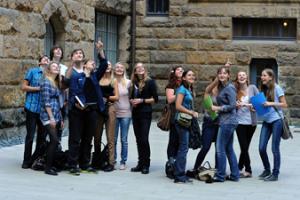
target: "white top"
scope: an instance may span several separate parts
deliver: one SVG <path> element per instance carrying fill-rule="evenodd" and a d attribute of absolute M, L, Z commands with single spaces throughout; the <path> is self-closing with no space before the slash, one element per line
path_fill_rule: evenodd
<path fill-rule="evenodd" d="M 119 99 L 116 103 L 115 101 L 116 116 L 118 118 L 126 118 L 131 117 L 131 108 L 129 100 L 129 90 L 131 81 L 130 80 L 126 80 L 126 85 L 125 87 L 122 83 L 118 83 L 119 97 Z"/>

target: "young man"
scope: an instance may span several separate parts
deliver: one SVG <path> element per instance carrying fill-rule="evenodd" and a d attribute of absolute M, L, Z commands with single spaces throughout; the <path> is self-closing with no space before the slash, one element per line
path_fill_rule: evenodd
<path fill-rule="evenodd" d="M 45 145 L 45 135 L 42 124 L 40 120 L 40 81 L 43 75 L 43 69 L 49 62 L 49 58 L 44 55 L 39 60 L 39 66 L 32 68 L 27 71 L 21 88 L 26 94 L 26 98 L 24 107 L 26 115 L 26 128 L 27 132 L 25 140 L 24 158 L 23 161 L 22 168 L 26 169 L 31 167 L 34 160 L 41 154 L 43 146 Z M 32 146 L 35 133 L 37 127 L 38 127 L 37 132 L 37 139 L 36 146 L 34 154 L 32 154 Z"/>

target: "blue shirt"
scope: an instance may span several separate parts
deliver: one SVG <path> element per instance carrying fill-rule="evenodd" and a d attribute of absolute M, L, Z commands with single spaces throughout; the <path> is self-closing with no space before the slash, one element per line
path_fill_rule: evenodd
<path fill-rule="evenodd" d="M 262 116 L 262 120 L 268 123 L 271 123 L 281 118 L 275 110 L 273 106 L 271 106 L 269 112 L 268 112 Z M 282 88 L 279 85 L 275 84 L 275 89 L 274 87 L 275 93 L 274 98 L 274 102 L 279 102 L 279 97 L 284 96 L 284 92 Z M 277 107 L 277 109 L 279 112 L 282 117 L 283 115 L 282 111 L 280 107 Z"/>
<path fill-rule="evenodd" d="M 35 113 L 40 113 L 40 92 L 26 92 L 26 98 L 24 107 L 28 110 Z M 28 70 L 25 76 L 24 80 L 28 81 L 30 87 L 38 87 L 40 86 L 40 82 L 43 75 L 43 71 L 41 67 L 35 67 L 33 68 Z"/>
<path fill-rule="evenodd" d="M 184 96 L 182 104 L 182 106 L 186 108 L 187 109 L 191 110 L 192 109 L 193 97 L 191 91 L 186 88 L 182 85 L 176 90 L 176 97 L 178 94 L 182 94 Z"/>
<path fill-rule="evenodd" d="M 220 107 L 221 105 L 221 110 L 219 112 L 219 121 L 220 125 L 225 124 L 238 124 L 236 112 L 236 88 L 230 83 L 228 83 L 220 88 L 219 87 L 219 92 L 217 98 L 217 103 Z"/>
<path fill-rule="evenodd" d="M 60 91 L 58 88 L 51 84 L 51 82 L 46 78 L 44 78 L 41 82 L 41 107 L 40 118 L 43 124 L 44 125 L 49 124 L 50 120 L 49 116 L 46 110 L 46 107 L 50 107 L 54 118 L 56 122 L 58 122 L 62 120 L 62 118 L 60 108 L 60 104 L 59 99 Z"/>

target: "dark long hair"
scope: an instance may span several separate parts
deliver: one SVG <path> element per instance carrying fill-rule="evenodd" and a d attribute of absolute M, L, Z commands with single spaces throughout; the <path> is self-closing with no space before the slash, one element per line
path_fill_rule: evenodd
<path fill-rule="evenodd" d="M 181 77 L 180 81 L 178 81 L 178 77 L 176 77 L 176 70 L 179 68 L 183 68 L 180 66 L 176 66 L 174 67 L 173 67 L 169 75 L 168 84 L 167 83 L 167 88 L 173 88 L 175 89 L 179 87 L 181 83 L 182 79 Z"/>
<path fill-rule="evenodd" d="M 52 47 L 50 51 L 50 60 L 53 60 L 54 54 L 54 50 L 59 49 L 61 50 L 62 54 L 62 55 L 59 61 L 61 61 L 63 58 L 64 53 L 62 47 L 58 45 L 56 45 Z"/>
<path fill-rule="evenodd" d="M 228 73 L 230 76 L 230 71 L 229 67 L 223 66 L 222 66 L 218 68 L 217 73 L 218 74 L 224 69 L 226 73 Z M 220 92 L 220 90 L 223 86 L 224 85 L 220 82 L 222 81 L 219 81 L 218 85 L 218 89 Z M 228 80 L 229 82 L 229 79 Z"/>
<path fill-rule="evenodd" d="M 275 89 L 274 91 L 275 87 L 275 74 L 273 70 L 269 68 L 267 68 L 262 71 L 263 72 L 267 73 L 271 78 L 272 76 L 272 80 L 266 85 L 265 85 L 261 83 L 260 85 L 260 89 L 264 94 L 266 97 L 268 101 L 274 101 L 275 93 Z"/>
<path fill-rule="evenodd" d="M 189 69 L 187 69 L 187 70 L 183 72 L 181 85 L 183 85 L 185 88 L 190 90 L 194 98 L 194 94 L 193 85 L 189 85 L 189 83 L 185 80 L 183 78 L 184 77 L 188 74 L 187 73 L 191 71 L 191 72 L 195 73 L 193 70 Z"/>

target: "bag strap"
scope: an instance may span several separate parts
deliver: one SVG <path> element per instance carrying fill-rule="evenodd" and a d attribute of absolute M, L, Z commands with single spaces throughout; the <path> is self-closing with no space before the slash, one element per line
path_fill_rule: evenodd
<path fill-rule="evenodd" d="M 277 110 L 276 106 L 272 106 L 281 119 L 285 118 L 280 114 L 278 108 Z"/>
<path fill-rule="evenodd" d="M 205 167 L 206 164 L 208 167 L 207 169 L 212 169 L 212 168 L 209 161 L 205 161 L 203 165 L 201 166 Z"/>

